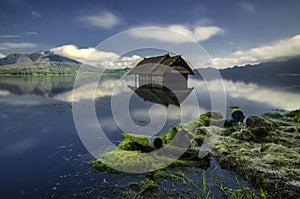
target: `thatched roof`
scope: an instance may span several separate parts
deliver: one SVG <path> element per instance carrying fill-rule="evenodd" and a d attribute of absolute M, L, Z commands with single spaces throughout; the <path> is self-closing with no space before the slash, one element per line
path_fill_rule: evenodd
<path fill-rule="evenodd" d="M 182 74 L 190 74 L 194 75 L 194 73 L 187 62 L 179 55 L 171 57 L 169 54 L 165 54 L 160 56 L 145 58 L 136 65 L 128 74 L 128 75 L 133 74 L 152 74 L 161 75 L 166 72 L 171 71 L 172 69 Z"/>
<path fill-rule="evenodd" d="M 127 86 L 130 88 L 139 96 L 143 98 L 146 101 L 154 102 L 155 103 L 162 104 L 166 106 L 170 105 L 170 104 L 178 106 L 186 99 L 193 89 L 194 88 L 189 88 L 177 90 L 171 90 L 165 87 L 157 86 L 153 85 L 150 87 L 146 86 L 148 85 L 144 85 L 138 88 L 136 88 L 131 86 Z"/>

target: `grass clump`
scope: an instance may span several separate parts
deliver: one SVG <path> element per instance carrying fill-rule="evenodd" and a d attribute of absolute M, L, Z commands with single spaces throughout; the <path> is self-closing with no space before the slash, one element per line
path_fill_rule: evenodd
<path fill-rule="evenodd" d="M 225 197 L 225 198 L 234 199 L 265 199 L 269 198 L 267 192 L 266 192 L 262 189 L 260 189 L 259 193 L 256 193 L 256 191 L 246 186 L 241 186 L 241 185 L 238 178 L 236 176 L 236 182 L 238 186 L 238 189 L 234 189 L 230 188 L 225 185 L 222 184 L 220 187 Z"/>

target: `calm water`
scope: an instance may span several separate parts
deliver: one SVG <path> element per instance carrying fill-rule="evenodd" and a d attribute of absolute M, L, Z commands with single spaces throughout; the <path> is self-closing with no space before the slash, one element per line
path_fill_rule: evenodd
<path fill-rule="evenodd" d="M 101 81 L 94 95 L 89 94 L 94 83 L 89 82 L 89 78 L 83 79 L 72 95 L 74 77 L 18 77 L 0 77 L 0 163 L 0 198 L 57 198 L 86 197 L 86 195 L 105 198 L 113 197 L 111 190 L 125 190 L 127 182 L 132 179 L 128 177 L 123 177 L 101 173 L 91 173 L 88 162 L 94 159 L 88 152 L 81 141 L 75 127 L 72 114 L 72 103 L 78 103 L 83 106 L 95 97 L 95 107 L 99 123 L 110 140 L 117 145 L 121 138 L 122 131 L 113 119 L 111 96 L 121 104 L 128 94 L 132 94 L 128 104 L 124 101 L 124 106 L 128 107 L 133 123 L 124 122 L 122 129 L 126 128 L 133 129 L 139 126 L 150 126 L 156 134 L 166 133 L 170 127 L 180 124 L 180 119 L 191 120 L 202 113 L 211 109 L 211 101 L 210 96 L 216 96 L 223 91 L 221 81 L 211 80 L 209 90 L 204 82 L 195 78 L 190 78 L 188 83 L 190 88 L 195 88 L 185 99 L 180 107 L 185 107 L 185 112 L 179 107 L 171 104 L 169 106 L 157 105 L 153 108 L 152 115 L 148 112 L 153 103 L 145 100 L 136 94 L 132 93 L 125 80 L 119 80 L 115 78 L 106 78 Z M 247 116 L 255 114 L 259 114 L 276 109 L 292 110 L 300 107 L 300 101 L 299 82 L 292 81 L 289 85 L 277 83 L 275 78 L 273 84 L 266 84 L 248 81 L 247 83 L 241 81 L 223 80 L 226 96 L 226 117 L 230 116 L 229 107 L 237 105 L 241 107 Z M 230 185 L 234 183 L 234 173 L 223 170 L 213 159 L 210 168 L 206 171 L 209 183 L 214 184 L 216 178 L 220 179 Z M 166 121 L 163 126 L 156 120 L 152 121 L 151 118 L 158 118 L 162 115 L 166 115 Z M 196 99 L 199 103 L 197 107 L 192 101 Z M 219 193 L 216 189 L 215 193 L 218 197 Z M 201 178 L 194 176 L 196 180 Z"/>

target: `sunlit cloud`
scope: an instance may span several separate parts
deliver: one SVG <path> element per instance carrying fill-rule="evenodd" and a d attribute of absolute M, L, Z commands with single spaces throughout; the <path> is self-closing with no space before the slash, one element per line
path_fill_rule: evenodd
<path fill-rule="evenodd" d="M 24 43 L 26 42 L 19 43 L 7 42 L 3 42 L 5 43 L 0 43 L 0 50 L 7 50 L 22 49 L 28 49 L 37 47 L 37 44 L 33 43 Z"/>
<path fill-rule="evenodd" d="M 108 29 L 112 28 L 116 26 L 120 23 L 120 19 L 115 15 L 110 12 L 106 12 L 108 11 L 95 15 L 82 16 L 79 20 L 83 23 L 84 23 L 90 26 L 100 27 L 101 28 Z"/>
<path fill-rule="evenodd" d="M 163 28 L 159 29 L 157 28 L 149 29 L 149 27 L 145 29 L 141 27 L 133 30 L 130 33 L 133 37 L 140 38 L 156 40 L 165 42 L 178 43 L 182 43 L 193 42 L 193 40 L 197 41 L 198 42 L 207 40 L 214 36 L 224 33 L 223 29 L 217 26 L 203 26 L 201 25 L 187 26 L 176 24 L 175 25 L 161 26 Z"/>
<path fill-rule="evenodd" d="M 81 62 L 92 66 L 105 68 L 112 69 L 121 68 L 132 67 L 142 58 L 136 55 L 135 55 L 128 57 L 121 57 L 117 54 L 113 52 L 110 52 L 100 51 L 95 48 L 81 48 L 81 49 L 74 45 L 66 45 L 50 49 L 56 54 L 62 55 L 76 60 Z"/>
<path fill-rule="evenodd" d="M 108 60 L 112 60 L 118 57 L 119 56 L 115 53 L 111 52 L 98 51 L 97 49 L 93 48 L 83 48 L 79 49 L 77 46 L 73 45 L 66 45 L 50 49 L 56 54 L 58 54 L 72 58 L 79 60 L 84 60 L 97 61 L 103 59 Z"/>
<path fill-rule="evenodd" d="M 219 68 L 228 67 L 237 65 L 242 66 L 248 64 L 256 64 L 265 61 L 269 61 L 278 58 L 296 56 L 300 55 L 300 34 L 290 38 L 281 40 L 271 44 L 258 47 L 243 51 L 244 50 L 239 50 L 233 53 L 232 57 L 224 58 L 214 58 L 213 60 L 213 64 Z"/>

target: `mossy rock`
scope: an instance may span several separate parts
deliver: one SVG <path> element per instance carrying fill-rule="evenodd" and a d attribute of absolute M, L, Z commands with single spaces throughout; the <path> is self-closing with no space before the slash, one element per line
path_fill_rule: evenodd
<path fill-rule="evenodd" d="M 169 143 L 172 139 L 173 140 L 176 135 L 178 131 L 178 127 L 173 127 L 167 132 L 169 133 L 165 134 L 167 135 L 162 138 L 165 142 L 165 144 Z"/>
<path fill-rule="evenodd" d="M 285 116 L 295 118 L 295 117 L 299 117 L 300 115 L 300 109 L 296 109 L 298 110 L 289 111 Z"/>
<path fill-rule="evenodd" d="M 255 116 L 251 116 L 247 118 L 246 123 L 246 124 L 248 128 L 255 136 L 259 138 L 259 137 L 263 137 L 267 136 L 270 131 L 275 131 L 275 123 L 271 121 L 264 118 L 265 117 Z"/>
<path fill-rule="evenodd" d="M 296 115 L 294 118 L 294 122 L 296 123 L 300 123 L 300 115 Z"/>
<path fill-rule="evenodd" d="M 107 153 L 99 160 L 94 161 L 92 164 L 93 169 L 101 171 L 105 171 L 111 173 L 120 173 L 120 171 L 129 171 L 133 173 L 138 173 L 142 171 L 147 170 L 149 171 L 164 167 L 169 160 L 169 163 L 171 159 L 167 157 L 158 155 L 148 156 L 142 155 L 141 152 L 137 151 L 128 151 L 117 149 Z"/>
<path fill-rule="evenodd" d="M 265 113 L 263 116 L 268 119 L 275 119 L 280 121 L 278 122 L 296 123 L 300 123 L 300 109 L 298 109 L 296 110 L 290 111 L 284 114 L 282 113 L 277 112 L 273 112 Z"/>
<path fill-rule="evenodd" d="M 293 126 L 286 126 L 288 127 L 284 127 L 281 129 L 285 132 L 293 133 L 298 132 L 298 131 L 297 127 Z"/>
<path fill-rule="evenodd" d="M 237 139 L 245 141 L 252 141 L 256 140 L 256 137 L 250 130 L 244 129 L 240 131 L 237 131 L 231 134 L 231 136 Z"/>
<path fill-rule="evenodd" d="M 137 151 L 146 152 L 150 152 L 154 150 L 154 146 L 153 145 L 149 140 L 150 137 L 148 136 L 132 134 L 125 133 L 122 135 L 124 139 L 123 140 L 119 145 L 119 148 L 123 150 L 130 151 Z"/>
<path fill-rule="evenodd" d="M 138 173 L 145 170 L 152 171 L 160 168 L 164 168 L 167 164 L 169 168 L 170 167 L 194 167 L 194 166 L 203 168 L 207 169 L 210 163 L 210 159 L 208 156 L 202 159 L 198 158 L 198 150 L 187 150 L 179 159 L 175 159 L 170 157 L 163 154 L 158 154 L 151 156 L 147 156 L 141 155 L 141 152 L 135 151 L 128 151 L 117 149 L 107 153 L 99 160 L 91 162 L 91 166 L 94 171 L 98 171 L 112 173 L 124 173 L 121 171 L 130 171 L 133 173 Z M 170 153 L 175 152 L 170 149 Z M 172 149 L 176 151 L 176 148 Z"/>
<path fill-rule="evenodd" d="M 216 157 L 222 167 L 235 171 L 244 176 L 255 185 L 266 190 L 270 195 L 271 198 L 300 198 L 300 183 L 293 183 L 296 181 L 300 181 L 300 145 L 299 138 L 296 133 L 291 134 L 287 132 L 276 130 L 276 132 L 272 132 L 266 137 L 262 139 L 262 142 L 243 141 L 244 138 L 242 132 L 234 132 L 233 135 L 221 137 L 219 142 L 214 147 L 214 149 L 217 153 Z"/>
<path fill-rule="evenodd" d="M 231 127 L 235 125 L 235 121 L 232 119 L 226 119 L 224 122 L 224 128 L 228 128 Z"/>
<path fill-rule="evenodd" d="M 207 112 L 201 115 L 204 116 L 204 115 L 211 119 L 218 120 L 220 120 L 224 118 L 223 114 L 217 111 L 209 111 L 211 112 Z"/>
<path fill-rule="evenodd" d="M 214 111 L 210 111 L 212 112 L 207 112 L 201 115 L 200 116 L 198 120 L 199 124 L 199 126 L 208 126 L 212 125 L 217 126 L 223 126 L 224 122 L 224 115 L 223 117 L 222 113 Z"/>

